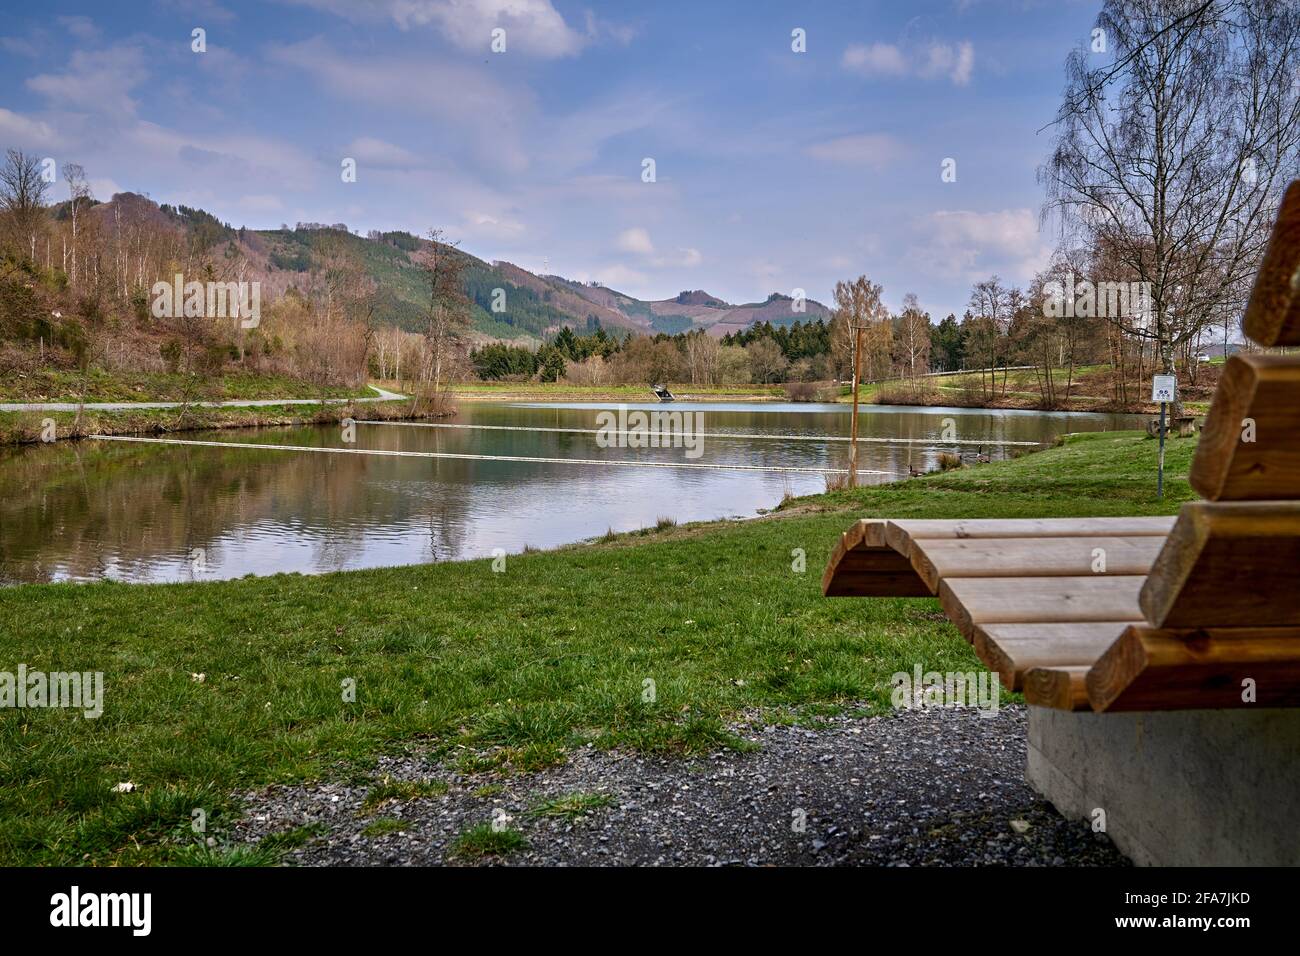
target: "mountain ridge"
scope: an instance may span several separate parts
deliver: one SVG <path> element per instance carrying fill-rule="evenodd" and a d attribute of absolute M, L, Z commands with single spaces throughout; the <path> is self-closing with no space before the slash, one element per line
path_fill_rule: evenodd
<path fill-rule="evenodd" d="M 506 260 L 487 261 L 459 248 L 466 260 L 465 289 L 471 305 L 474 338 L 484 341 L 544 340 L 567 325 L 580 334 L 599 325 L 609 331 L 648 335 L 701 330 L 717 338 L 765 322 L 784 325 L 830 318 L 830 309 L 813 299 L 802 300 L 800 311 L 792 297 L 774 292 L 761 302 L 731 304 L 701 289 L 685 290 L 670 298 L 643 300 L 600 283 L 586 283 L 556 275 L 539 275 Z M 414 256 L 429 242 L 406 231 L 371 231 L 364 236 L 347 230 L 346 224 L 298 223 L 293 227 L 261 230 L 230 226 L 203 210 L 158 203 L 142 193 L 119 192 L 106 202 L 94 202 L 88 211 L 101 228 L 130 228 L 182 233 L 188 249 L 210 254 L 224 269 L 238 269 L 240 278 L 263 283 L 263 296 L 276 297 L 314 281 L 322 252 L 327 246 L 357 257 L 378 288 L 377 314 L 380 321 L 414 332 L 423 327 L 424 283 Z M 55 206 L 55 216 L 67 216 L 67 202 Z"/>

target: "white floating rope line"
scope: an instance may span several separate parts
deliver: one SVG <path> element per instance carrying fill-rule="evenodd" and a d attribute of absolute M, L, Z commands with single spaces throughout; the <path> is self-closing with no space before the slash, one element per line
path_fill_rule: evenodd
<path fill-rule="evenodd" d="M 649 436 L 657 434 L 654 430 L 623 430 L 469 424 L 438 423 L 354 419 L 355 424 L 391 425 L 396 426 L 472 430 L 492 430 L 584 434 L 628 435 L 633 434 Z M 1006 446 L 1039 446 L 1047 442 L 1030 441 L 963 439 L 945 440 L 939 439 L 867 437 L 859 436 L 859 442 L 943 445 Z M 747 434 L 737 433 L 692 433 L 693 437 L 719 439 L 799 440 L 824 442 L 831 441 L 847 442 L 851 439 L 846 436 Z"/>
<path fill-rule="evenodd" d="M 847 474 L 849 469 L 835 469 L 789 466 L 769 466 L 688 462 L 662 462 L 625 459 L 582 459 L 407 451 L 379 449 L 364 449 L 195 440 L 106 435 L 92 435 L 88 438 L 98 440 L 208 447 L 400 457 L 534 463 L 673 468 L 780 473 L 831 474 Z M 857 474 L 894 475 L 891 471 L 858 469 Z"/>

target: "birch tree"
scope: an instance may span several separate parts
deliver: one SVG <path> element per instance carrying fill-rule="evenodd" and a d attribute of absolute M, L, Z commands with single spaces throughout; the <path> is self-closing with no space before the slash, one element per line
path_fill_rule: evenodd
<path fill-rule="evenodd" d="M 1128 334 L 1151 340 L 1163 372 L 1173 374 L 1177 354 L 1226 312 L 1240 315 L 1284 189 L 1300 168 L 1300 12 L 1295 4 L 1269 0 L 1107 0 L 1096 22 L 1107 47 L 1104 55 L 1080 48 L 1068 58 L 1065 97 L 1056 118 L 1056 146 L 1039 174 L 1047 189 L 1046 216 L 1059 215 L 1062 231 L 1112 256 L 1126 274 L 1106 279 L 1150 283 L 1150 308 L 1143 314 L 1107 316 Z"/>

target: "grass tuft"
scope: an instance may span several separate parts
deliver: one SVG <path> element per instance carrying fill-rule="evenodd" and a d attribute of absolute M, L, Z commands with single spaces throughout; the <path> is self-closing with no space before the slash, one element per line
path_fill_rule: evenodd
<path fill-rule="evenodd" d="M 361 831 L 363 835 L 370 837 L 377 837 L 404 830 L 407 826 L 407 822 L 395 818 L 381 817 L 373 820 Z"/>
<path fill-rule="evenodd" d="M 615 799 L 610 795 L 603 793 L 588 793 L 576 792 L 557 797 L 540 803 L 528 811 L 531 816 L 556 817 L 581 818 L 596 810 L 612 805 Z"/>
<path fill-rule="evenodd" d="M 502 856 L 526 847 L 527 841 L 521 832 L 510 828 L 496 829 L 489 823 L 483 823 L 461 834 L 454 843 L 452 849 L 452 856 L 468 859 L 479 859 L 492 856 Z"/>
<path fill-rule="evenodd" d="M 257 867 L 274 866 L 279 862 L 280 854 L 277 850 L 259 845 L 255 846 L 239 845 L 209 847 L 203 843 L 185 844 L 175 851 L 170 861 L 173 865 L 196 867 Z"/>

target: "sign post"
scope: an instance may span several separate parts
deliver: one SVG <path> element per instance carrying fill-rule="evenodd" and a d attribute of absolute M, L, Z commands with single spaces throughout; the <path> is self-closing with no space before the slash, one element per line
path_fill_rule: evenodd
<path fill-rule="evenodd" d="M 1157 490 L 1158 501 L 1163 499 L 1163 480 L 1164 458 L 1166 431 L 1166 415 L 1168 403 L 1176 402 L 1177 390 L 1176 376 L 1171 375 L 1156 375 L 1153 379 L 1152 402 L 1160 402 L 1159 439 L 1159 456 Z"/>

